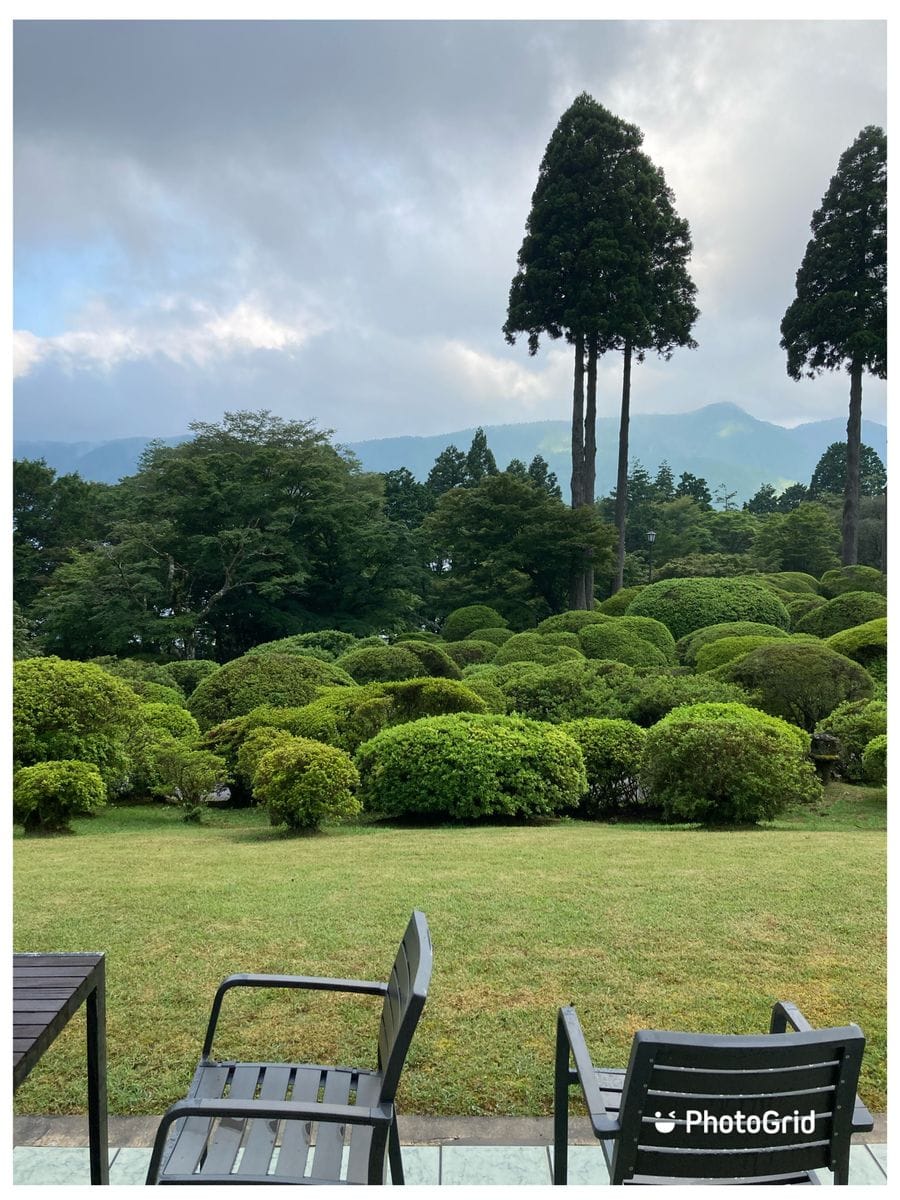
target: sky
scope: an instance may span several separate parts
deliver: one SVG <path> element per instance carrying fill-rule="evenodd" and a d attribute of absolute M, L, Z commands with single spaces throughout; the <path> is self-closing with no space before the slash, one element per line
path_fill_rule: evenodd
<path fill-rule="evenodd" d="M 779 328 L 809 236 L 809 223 L 845 150 L 865 125 L 886 125 L 886 26 L 877 20 L 201 21 L 23 20 L 14 25 L 14 419 L 17 438 L 71 441 L 184 434 L 191 420 L 216 421 L 225 410 L 266 408 L 286 418 L 314 419 L 345 441 L 566 417 L 571 403 L 572 352 L 564 343 L 543 341 L 537 357 L 503 339 L 508 293 L 544 148 L 561 114 L 582 91 L 644 131 L 644 148 L 662 169 L 694 237 L 691 271 L 698 288 L 697 349 L 634 367 L 632 410 L 671 413 L 729 400 L 762 419 L 790 425 L 846 413 L 850 383 L 841 371 L 794 383 L 786 373 Z M 622 357 L 611 353 L 600 363 L 598 407 L 604 416 L 618 412 Z M 864 416 L 885 420 L 885 384 L 865 378 Z"/>

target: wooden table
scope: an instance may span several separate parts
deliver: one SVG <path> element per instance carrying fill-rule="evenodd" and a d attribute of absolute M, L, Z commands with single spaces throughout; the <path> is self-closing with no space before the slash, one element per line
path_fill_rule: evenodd
<path fill-rule="evenodd" d="M 103 953 L 14 953 L 13 958 L 13 1083 L 16 1090 L 79 1008 L 86 1001 L 87 1033 L 87 1081 L 91 1184 L 109 1184 L 107 1105 L 105 1006 L 105 957 Z"/>

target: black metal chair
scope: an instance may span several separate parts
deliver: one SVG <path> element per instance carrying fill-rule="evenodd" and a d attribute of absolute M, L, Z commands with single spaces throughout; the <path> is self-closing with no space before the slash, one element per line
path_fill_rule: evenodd
<path fill-rule="evenodd" d="M 593 1131 L 601 1143 L 612 1184 L 675 1184 L 704 1183 L 759 1184 L 818 1183 L 813 1171 L 829 1167 L 837 1184 L 848 1184 L 851 1133 L 872 1130 L 873 1118 L 856 1094 L 865 1038 L 857 1025 L 814 1031 L 793 1003 L 774 1004 L 769 1034 L 743 1036 L 637 1031 L 626 1071 L 594 1068 L 574 1008 L 560 1008 L 557 1031 L 554 1106 L 554 1184 L 567 1183 L 569 1087 L 579 1084 L 584 1095 Z"/>
<path fill-rule="evenodd" d="M 186 1098 L 169 1107 L 158 1128 L 147 1177 L 147 1184 L 254 1184 L 385 1183 L 388 1160 L 393 1184 L 404 1182 L 394 1101 L 399 1078 L 426 999 L 432 968 L 432 948 L 425 914 L 414 911 L 404 935 L 388 983 L 298 976 L 234 975 L 224 980 L 215 995 L 202 1054 Z M 224 994 L 234 987 L 297 988 L 382 996 L 384 1000 L 377 1042 L 377 1070 L 297 1064 L 218 1061 L 212 1058 L 212 1046 Z"/>

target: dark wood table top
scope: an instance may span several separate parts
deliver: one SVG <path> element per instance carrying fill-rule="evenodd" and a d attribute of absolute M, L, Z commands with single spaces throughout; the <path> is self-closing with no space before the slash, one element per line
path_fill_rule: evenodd
<path fill-rule="evenodd" d="M 104 959 L 103 953 L 14 953 L 13 958 L 13 1068 L 14 1090 L 25 1080 L 32 1069 L 97 984 L 99 976 L 98 970 Z"/>

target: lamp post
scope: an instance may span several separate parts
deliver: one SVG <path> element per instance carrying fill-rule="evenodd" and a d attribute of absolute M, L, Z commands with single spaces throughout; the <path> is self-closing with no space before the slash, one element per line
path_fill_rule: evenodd
<path fill-rule="evenodd" d="M 648 583 L 652 583 L 652 555 L 653 547 L 656 537 L 656 532 L 650 529 L 647 533 L 649 556 Z"/>

